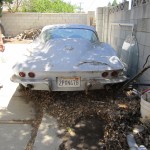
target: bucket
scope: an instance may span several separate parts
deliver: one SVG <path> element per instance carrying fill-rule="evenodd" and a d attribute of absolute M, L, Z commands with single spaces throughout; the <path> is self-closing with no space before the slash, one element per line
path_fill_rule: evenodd
<path fill-rule="evenodd" d="M 141 96 L 141 104 L 140 102 L 141 106 L 141 115 L 143 119 L 150 119 L 150 91 L 149 91 L 145 93 Z"/>

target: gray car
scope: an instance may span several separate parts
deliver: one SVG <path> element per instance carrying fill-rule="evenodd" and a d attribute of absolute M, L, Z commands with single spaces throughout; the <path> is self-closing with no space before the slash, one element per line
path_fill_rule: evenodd
<path fill-rule="evenodd" d="M 118 58 L 115 50 L 108 44 L 100 42 L 98 38 L 97 34 L 94 27 L 89 26 L 72 24 L 74 25 L 52 25 L 46 26 L 42 29 L 41 33 L 30 45 L 27 50 L 27 52 L 22 60 L 16 64 L 13 68 L 14 73 L 11 78 L 12 81 L 19 83 L 29 89 L 36 90 L 63 91 L 77 91 L 86 90 L 101 89 L 123 82 L 127 79 L 124 73 L 124 67 L 122 62 Z"/>

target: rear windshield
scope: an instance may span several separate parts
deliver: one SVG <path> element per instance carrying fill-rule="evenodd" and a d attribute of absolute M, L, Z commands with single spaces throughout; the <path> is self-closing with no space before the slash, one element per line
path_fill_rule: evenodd
<path fill-rule="evenodd" d="M 59 38 L 64 38 L 62 39 L 71 38 L 77 38 L 86 39 L 92 42 L 94 42 L 98 41 L 97 35 L 92 30 L 84 29 L 72 28 L 74 29 L 70 28 L 57 28 L 53 29 L 48 29 L 42 32 L 40 36 L 40 39 L 41 37 L 43 41 L 46 42 L 49 40 Z"/>

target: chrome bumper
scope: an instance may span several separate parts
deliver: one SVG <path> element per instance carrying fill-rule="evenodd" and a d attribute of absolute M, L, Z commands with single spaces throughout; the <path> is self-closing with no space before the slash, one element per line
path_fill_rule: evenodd
<path fill-rule="evenodd" d="M 73 88 L 67 87 L 58 87 L 57 84 L 56 80 L 52 80 L 48 79 L 46 80 L 32 79 L 28 80 L 30 79 L 21 79 L 19 78 L 15 75 L 13 75 L 10 80 L 13 82 L 19 83 L 26 87 L 28 87 L 28 85 L 32 85 L 32 90 L 38 90 L 55 91 L 78 91 L 87 90 L 88 87 L 88 90 L 100 89 L 104 89 L 104 86 L 107 85 L 112 84 L 110 85 L 120 83 L 125 81 L 128 79 L 124 76 L 123 76 L 111 79 L 102 79 L 98 78 L 90 79 L 85 79 L 85 78 L 81 80 L 81 84 L 80 87 L 71 87 Z"/>

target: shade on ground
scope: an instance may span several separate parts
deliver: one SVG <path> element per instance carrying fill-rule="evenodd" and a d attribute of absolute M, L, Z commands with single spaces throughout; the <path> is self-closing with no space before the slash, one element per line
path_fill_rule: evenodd
<path fill-rule="evenodd" d="M 24 125 L 20 124 L 22 125 L 16 124 L 0 124 L 0 150 L 24 150 L 28 141 L 30 138 L 31 126 L 29 125 Z"/>

